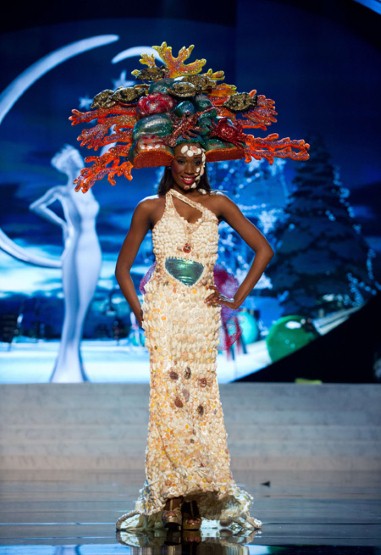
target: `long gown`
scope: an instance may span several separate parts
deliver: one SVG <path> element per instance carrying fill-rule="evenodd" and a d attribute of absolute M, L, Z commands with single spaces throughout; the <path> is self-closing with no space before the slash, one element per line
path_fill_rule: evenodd
<path fill-rule="evenodd" d="M 220 326 L 221 306 L 209 306 L 203 301 L 212 291 L 209 286 L 214 285 L 213 271 L 218 253 L 218 219 L 212 211 L 171 188 L 165 196 L 165 211 L 152 230 L 153 248 L 156 261 L 153 272 L 144 287 L 143 310 L 143 326 L 150 357 L 150 392 L 148 436 L 145 462 L 146 480 L 132 511 L 120 517 L 116 525 L 119 531 L 136 531 L 162 527 L 161 517 L 167 498 L 182 496 L 187 500 L 196 500 L 204 526 L 228 526 L 236 530 L 260 528 L 262 522 L 250 516 L 249 510 L 253 499 L 249 493 L 237 486 L 230 471 L 230 457 L 216 372 Z M 173 201 L 173 196 L 195 208 L 199 215 L 197 222 L 190 223 L 180 215 Z"/>

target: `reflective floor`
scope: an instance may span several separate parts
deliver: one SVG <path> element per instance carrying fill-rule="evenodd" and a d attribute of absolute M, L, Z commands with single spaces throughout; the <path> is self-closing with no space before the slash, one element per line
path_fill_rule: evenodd
<path fill-rule="evenodd" d="M 334 555 L 381 554 L 381 475 L 376 473 L 308 472 L 258 472 L 234 471 L 236 481 L 255 496 L 253 515 L 263 521 L 263 530 L 247 536 L 234 535 L 230 531 L 203 527 L 200 533 L 167 534 L 160 530 L 153 535 L 133 536 L 115 532 L 114 523 L 120 515 L 131 508 L 144 479 L 143 472 L 113 473 L 96 473 L 37 471 L 28 473 L 4 471 L 0 475 L 1 497 L 0 520 L 0 554 L 77 555 L 104 555 L 126 553 L 137 555 L 205 555 L 259 555 L 263 554 L 302 555 Z"/>

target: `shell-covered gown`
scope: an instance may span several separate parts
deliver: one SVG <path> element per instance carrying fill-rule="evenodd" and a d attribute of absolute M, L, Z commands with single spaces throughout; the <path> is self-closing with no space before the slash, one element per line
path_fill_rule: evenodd
<path fill-rule="evenodd" d="M 221 306 L 210 306 L 205 303 L 206 297 L 212 293 L 210 287 L 214 285 L 213 271 L 218 252 L 218 218 L 212 211 L 171 188 L 166 194 L 164 213 L 152 230 L 153 249 L 155 257 L 154 270 L 145 285 L 142 309 L 146 343 L 150 356 L 150 388 L 149 421 L 145 466 L 146 479 L 135 505 L 135 509 L 119 518 L 116 530 L 137 531 L 162 527 L 161 517 L 167 498 L 183 496 L 185 500 L 196 500 L 204 526 L 230 525 L 239 529 L 255 529 L 261 526 L 260 521 L 250 516 L 249 509 L 253 499 L 250 494 L 237 486 L 230 471 L 230 458 L 216 372 L 220 327 Z M 190 223 L 180 215 L 173 200 L 173 196 L 195 208 L 200 215 L 196 222 Z"/>

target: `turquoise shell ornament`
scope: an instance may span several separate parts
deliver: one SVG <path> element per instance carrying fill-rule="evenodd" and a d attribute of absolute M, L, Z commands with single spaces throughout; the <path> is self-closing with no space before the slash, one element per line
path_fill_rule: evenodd
<path fill-rule="evenodd" d="M 191 260 L 180 258 L 170 257 L 165 260 L 165 267 L 168 273 L 172 276 L 177 280 L 181 282 L 187 286 L 191 286 L 195 284 L 201 276 L 204 269 L 204 265 L 198 262 Z"/>

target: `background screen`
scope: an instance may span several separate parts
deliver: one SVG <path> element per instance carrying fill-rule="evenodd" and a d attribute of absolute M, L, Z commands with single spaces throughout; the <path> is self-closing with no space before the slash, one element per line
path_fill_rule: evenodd
<path fill-rule="evenodd" d="M 222 330 L 218 362 L 219 381 L 264 380 L 378 381 L 380 376 L 381 338 L 371 319 L 379 317 L 381 266 L 380 182 L 381 178 L 379 99 L 381 95 L 380 46 L 377 31 L 380 14 L 356 2 L 337 2 L 328 12 L 313 3 L 239 0 L 222 7 L 203 8 L 201 3 L 159 11 L 158 4 L 146 4 L 144 14 L 133 8 L 106 14 L 104 7 L 87 14 L 66 4 L 59 14 L 44 12 L 42 19 L 25 14 L 3 31 L 0 44 L 2 60 L 0 110 L 1 191 L 0 224 L 0 292 L 1 328 L 0 383 L 49 382 L 57 362 L 64 325 L 78 331 L 65 346 L 65 365 L 81 364 L 82 379 L 96 382 L 149 381 L 149 363 L 142 330 L 138 329 L 114 277 L 116 259 L 138 201 L 156 192 L 162 169 L 134 170 L 131 183 L 119 178 L 116 187 L 99 181 L 90 193 L 67 201 L 67 191 L 86 154 L 77 141 L 80 128 L 71 126 L 68 119 L 73 108 L 85 111 L 98 91 L 130 84 L 142 51 L 166 41 L 175 53 L 183 46 L 195 45 L 193 58 L 207 58 L 207 67 L 225 70 L 226 82 L 236 84 L 239 91 L 255 90 L 276 101 L 278 120 L 269 131 L 308 141 L 311 145 L 309 162 L 277 161 L 271 166 L 266 161 L 211 163 L 207 169 L 212 187 L 224 191 L 269 239 L 276 253 L 264 276 L 245 302 L 239 315 Z M 229 273 L 233 287 L 242 281 L 253 257 L 251 250 L 227 224 L 220 224 L 219 269 Z M 147 234 L 132 268 L 136 288 L 153 262 L 151 235 Z M 78 226 L 87 245 L 79 258 L 68 246 L 71 231 L 67 214 L 74 209 Z M 231 348 L 225 348 L 226 338 L 238 333 L 239 338 Z M 50 209 L 50 219 L 41 217 L 40 206 Z M 65 304 L 64 285 L 72 292 Z"/>

